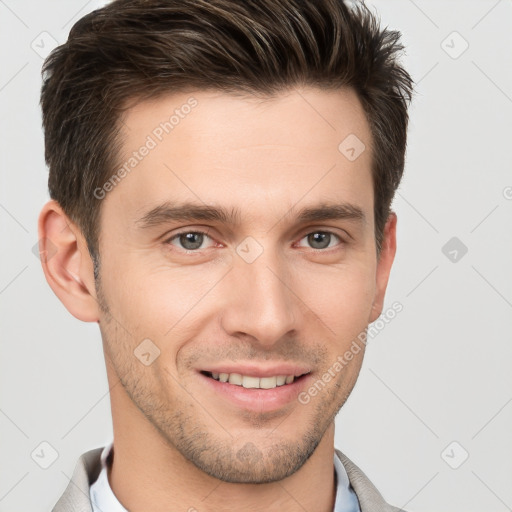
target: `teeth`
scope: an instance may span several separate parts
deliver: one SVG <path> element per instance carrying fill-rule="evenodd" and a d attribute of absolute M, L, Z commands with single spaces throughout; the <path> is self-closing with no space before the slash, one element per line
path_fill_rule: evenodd
<path fill-rule="evenodd" d="M 238 385 L 242 385 L 243 381 L 242 379 L 242 375 L 235 373 L 233 373 L 229 375 L 229 380 L 227 381 L 231 384 Z"/>
<path fill-rule="evenodd" d="M 287 384 L 293 383 L 295 379 L 295 375 L 290 375 L 286 376 L 284 375 L 260 378 L 256 377 L 242 375 L 237 373 L 233 373 L 229 374 L 225 373 L 216 373 L 212 372 L 211 375 L 214 379 L 224 383 L 228 382 L 231 384 L 241 386 L 245 388 L 262 389 L 270 389 Z"/>
<path fill-rule="evenodd" d="M 260 386 L 260 378 L 253 377 L 247 376 L 243 376 L 242 384 L 244 388 L 259 388 Z"/>
<path fill-rule="evenodd" d="M 259 384 L 261 389 L 268 389 L 275 388 L 277 385 L 277 377 L 266 377 L 264 378 L 260 378 L 260 382 Z"/>

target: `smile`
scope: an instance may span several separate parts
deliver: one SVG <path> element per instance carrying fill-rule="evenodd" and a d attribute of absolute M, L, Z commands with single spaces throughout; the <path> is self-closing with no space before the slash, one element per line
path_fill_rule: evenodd
<path fill-rule="evenodd" d="M 220 382 L 227 383 L 249 389 L 249 388 L 256 389 L 271 389 L 293 383 L 297 377 L 294 375 L 280 375 L 264 377 L 257 377 L 235 373 L 226 373 L 204 372 L 204 374 Z"/>
<path fill-rule="evenodd" d="M 274 412 L 297 403 L 297 395 L 306 388 L 315 376 L 308 367 L 289 364 L 276 364 L 272 367 L 265 367 L 247 364 L 240 365 L 236 368 L 229 364 L 219 364 L 217 367 L 199 370 L 197 374 L 205 386 L 205 390 L 212 393 L 208 400 L 211 405 L 216 404 L 218 399 L 226 401 L 237 408 L 259 413 Z"/>

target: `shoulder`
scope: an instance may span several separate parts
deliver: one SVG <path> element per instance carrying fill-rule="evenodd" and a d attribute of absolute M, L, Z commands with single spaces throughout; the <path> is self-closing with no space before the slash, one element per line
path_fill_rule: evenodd
<path fill-rule="evenodd" d="M 356 494 L 360 504 L 361 512 L 407 512 L 402 509 L 389 505 L 384 499 L 377 489 L 360 468 L 339 450 L 335 449 L 336 453 L 345 467 L 350 483 Z"/>
<path fill-rule="evenodd" d="M 92 512 L 92 507 L 89 495 L 90 486 L 97 478 L 101 470 L 101 454 L 104 447 L 100 447 L 89 451 L 81 455 L 77 462 L 71 479 L 62 495 L 51 512 L 69 512 L 73 511 L 80 512 Z"/>

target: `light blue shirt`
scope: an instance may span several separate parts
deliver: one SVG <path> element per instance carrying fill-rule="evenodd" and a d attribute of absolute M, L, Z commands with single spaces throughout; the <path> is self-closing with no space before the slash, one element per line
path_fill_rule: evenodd
<path fill-rule="evenodd" d="M 108 481 L 107 470 L 107 459 L 113 449 L 113 441 L 105 446 L 101 454 L 101 462 L 102 468 L 96 481 L 90 487 L 90 496 L 93 507 L 93 512 L 128 512 L 119 502 L 113 492 Z M 334 459 L 334 466 L 337 483 L 336 498 L 333 512 L 360 512 L 359 502 L 355 493 L 351 486 L 345 469 L 339 458 L 335 452 Z"/>

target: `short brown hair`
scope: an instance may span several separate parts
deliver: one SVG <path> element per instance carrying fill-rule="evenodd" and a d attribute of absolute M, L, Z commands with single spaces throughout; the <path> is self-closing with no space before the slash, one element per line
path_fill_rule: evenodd
<path fill-rule="evenodd" d="M 326 89 L 353 88 L 360 98 L 372 133 L 372 167 L 375 202 L 375 236 L 379 252 L 392 199 L 403 174 L 408 120 L 407 108 L 412 96 L 412 79 L 396 60 L 403 49 L 399 32 L 380 28 L 375 15 L 362 3 L 350 8 L 340 0 L 115 0 L 110 4 L 83 17 L 72 27 L 67 42 L 54 50 L 44 62 L 41 101 L 45 139 L 45 157 L 49 170 L 49 193 L 83 232 L 94 261 L 98 257 L 100 201 L 93 192 L 107 181 L 119 163 L 121 114 L 128 101 L 148 99 L 171 93 L 195 89 L 205 89 L 270 96 L 291 87 L 306 85 Z"/>

